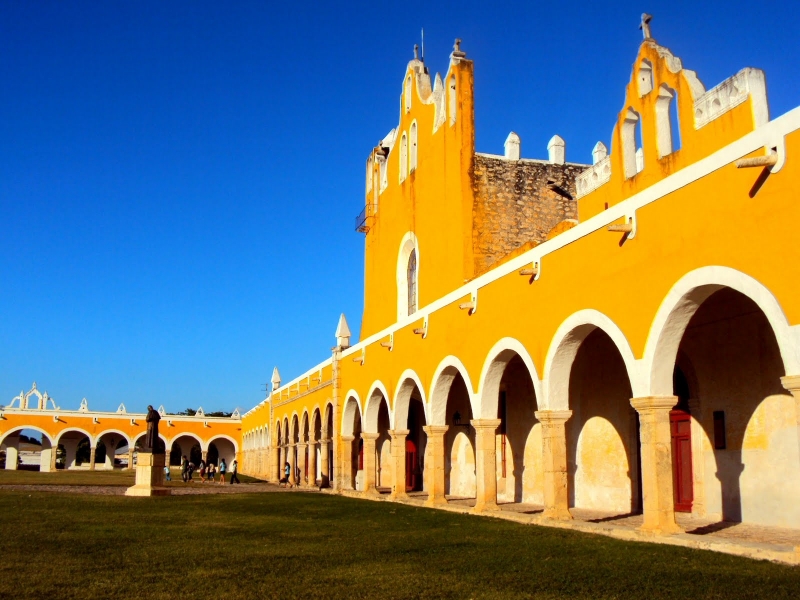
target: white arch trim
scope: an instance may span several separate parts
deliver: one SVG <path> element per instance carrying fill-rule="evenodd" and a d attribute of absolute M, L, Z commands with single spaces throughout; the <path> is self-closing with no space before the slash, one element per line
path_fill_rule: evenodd
<path fill-rule="evenodd" d="M 452 355 L 448 355 L 438 365 L 432 378 L 430 389 L 429 425 L 448 425 L 446 416 L 447 399 L 452 382 L 459 373 L 464 380 L 470 397 L 470 404 L 473 416 L 480 415 L 479 396 L 475 392 L 468 371 L 460 359 Z"/>
<path fill-rule="evenodd" d="M 640 369 L 627 339 L 618 326 L 607 316 L 594 309 L 584 309 L 573 314 L 562 323 L 551 341 L 545 363 L 545 379 L 542 386 L 545 394 L 541 401 L 540 410 L 569 410 L 569 382 L 572 365 L 579 349 L 585 338 L 596 329 L 600 329 L 609 336 L 617 348 L 624 362 L 634 397 L 647 395 L 646 379 L 640 375 Z"/>
<path fill-rule="evenodd" d="M 51 445 L 51 447 L 55 447 L 57 442 L 51 436 L 47 431 L 36 426 L 18 426 L 10 429 L 0 434 L 0 445 L 5 442 L 6 437 L 16 432 L 24 430 L 33 430 L 37 431 L 41 433 L 47 438 Z"/>
<path fill-rule="evenodd" d="M 397 320 L 400 321 L 409 317 L 408 312 L 408 286 L 407 275 L 409 259 L 412 251 L 416 251 L 416 272 L 415 276 L 417 284 L 416 293 L 416 304 L 418 313 L 420 307 L 419 296 L 419 270 L 421 262 L 420 251 L 417 237 L 414 232 L 410 231 L 403 236 L 399 246 L 396 271 L 397 303 Z"/>
<path fill-rule="evenodd" d="M 96 434 L 95 438 L 96 442 L 99 442 L 102 436 L 113 433 L 113 434 L 117 434 L 123 437 L 127 441 L 129 448 L 131 444 L 131 440 L 129 435 L 120 430 L 114 429 L 108 429 Z"/>
<path fill-rule="evenodd" d="M 359 396 L 355 390 L 351 389 L 345 395 L 344 408 L 342 412 L 342 419 L 340 426 L 341 435 L 346 436 L 353 435 L 353 418 L 355 417 L 356 411 L 363 423 L 363 417 L 361 413 L 361 401 Z M 355 409 L 351 408 L 355 405 Z"/>
<path fill-rule="evenodd" d="M 372 385 L 368 394 L 364 413 L 363 430 L 366 432 L 378 433 L 378 422 L 381 402 L 385 400 L 390 420 L 390 430 L 393 426 L 393 415 L 389 404 L 391 397 L 388 393 L 385 386 L 380 380 L 376 380 Z"/>
<path fill-rule="evenodd" d="M 90 446 L 95 446 L 96 442 L 95 438 L 87 431 L 81 428 L 75 427 L 68 427 L 61 431 L 57 434 L 55 440 L 55 444 L 58 444 L 61 438 L 64 434 L 72 432 L 76 432 L 80 433 L 84 435 L 88 438 L 90 442 Z"/>
<path fill-rule="evenodd" d="M 774 332 L 787 375 L 800 374 L 800 329 L 796 326 L 790 326 L 784 312 L 775 296 L 762 283 L 742 272 L 725 266 L 707 266 L 689 272 L 675 284 L 662 302 L 650 328 L 643 358 L 643 368 L 651 395 L 671 395 L 673 391 L 673 371 L 678 349 L 688 323 L 702 303 L 713 293 L 724 288 L 730 288 L 750 298 L 763 312 Z"/>
<path fill-rule="evenodd" d="M 541 383 L 534 363 L 529 353 L 522 343 L 513 338 L 507 337 L 498 341 L 490 350 L 485 361 L 481 372 L 477 396 L 480 400 L 480 412 L 472 414 L 478 414 L 485 419 L 492 419 L 497 418 L 497 407 L 499 386 L 507 365 L 517 354 L 525 365 L 532 381 L 537 404 L 541 403 Z"/>
<path fill-rule="evenodd" d="M 207 451 L 211 443 L 219 439 L 224 439 L 231 442 L 233 445 L 235 453 L 239 452 L 238 444 L 234 438 L 225 434 L 218 434 L 209 439 L 204 448 L 201 444 L 201 450 Z"/>
<path fill-rule="evenodd" d="M 419 391 L 425 414 L 426 423 L 430 423 L 430 413 L 427 402 L 425 389 L 418 375 L 412 369 L 407 369 L 401 374 L 396 388 L 390 413 L 391 427 L 394 429 L 399 422 L 407 422 L 408 411 L 410 403 L 411 395 L 415 386 Z"/>
<path fill-rule="evenodd" d="M 189 432 L 184 432 L 176 434 L 167 444 L 167 440 L 160 434 L 158 436 L 165 440 L 166 448 L 171 449 L 172 445 L 181 437 L 188 437 L 193 439 L 198 442 L 202 450 L 208 449 L 204 445 L 205 442 L 198 436 L 196 434 Z M 134 438 L 134 445 L 136 440 L 141 436 L 147 434 L 144 432 Z"/>

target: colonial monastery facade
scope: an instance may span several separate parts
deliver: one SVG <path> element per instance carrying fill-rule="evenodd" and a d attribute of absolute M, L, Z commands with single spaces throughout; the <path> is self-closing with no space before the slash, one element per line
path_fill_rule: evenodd
<path fill-rule="evenodd" d="M 417 57 L 407 65 L 399 101 L 399 123 L 366 158 L 365 208 L 356 224 L 365 237 L 365 291 L 361 341 L 352 344 L 346 321 L 341 319 L 332 356 L 286 384 L 275 369 L 272 393 L 242 417 L 244 472 L 277 479 L 287 461 L 299 485 L 320 485 L 375 494 L 382 489 L 397 499 L 419 490 L 433 506 L 454 497 L 475 497 L 475 512 L 496 509 L 498 501 L 541 504 L 547 517 L 569 519 L 572 506 L 616 513 L 643 512 L 645 531 L 676 532 L 675 511 L 763 524 L 800 528 L 800 341 L 799 246 L 793 241 L 800 210 L 800 108 L 770 121 L 764 73 L 749 67 L 709 90 L 673 53 L 650 38 L 647 25 L 609 146 L 596 144 L 591 165 L 566 162 L 564 139 L 552 137 L 547 161 L 521 158 L 519 136 L 509 134 L 503 156 L 475 152 L 473 64 L 456 43 L 446 75 L 433 78 Z"/>
<path fill-rule="evenodd" d="M 433 506 L 455 498 L 475 498 L 475 512 L 495 510 L 499 501 L 542 505 L 546 517 L 570 520 L 572 507 L 615 513 L 643 512 L 645 530 L 663 534 L 678 531 L 674 512 L 800 529 L 800 246 L 793 241 L 800 218 L 800 108 L 770 120 L 764 72 L 749 67 L 710 89 L 672 53 L 650 37 L 647 25 L 608 147 L 598 141 L 589 164 L 567 163 L 564 139 L 552 137 L 546 161 L 522 158 L 520 137 L 510 133 L 502 156 L 475 152 L 473 64 L 456 43 L 446 75 L 433 77 L 417 57 L 406 68 L 399 100 L 399 123 L 367 157 L 364 208 L 356 223 L 365 238 L 365 293 L 360 342 L 355 343 L 342 316 L 331 356 L 287 384 L 275 369 L 268 398 L 242 416 L 235 440 L 244 472 L 275 481 L 288 461 L 297 484 L 403 497 L 418 492 Z M 0 436 L 11 430 L 7 409 Z"/>

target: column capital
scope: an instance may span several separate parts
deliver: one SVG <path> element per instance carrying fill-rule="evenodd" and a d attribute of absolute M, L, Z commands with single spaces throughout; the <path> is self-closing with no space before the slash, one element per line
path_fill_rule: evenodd
<path fill-rule="evenodd" d="M 788 391 L 793 393 L 800 392 L 800 375 L 788 375 L 780 378 L 782 386 Z"/>
<path fill-rule="evenodd" d="M 423 426 L 422 428 L 425 433 L 431 436 L 442 436 L 449 430 L 449 426 L 445 425 L 429 425 L 427 426 Z"/>
<path fill-rule="evenodd" d="M 380 435 L 380 433 L 376 432 L 363 432 L 362 431 L 361 436 L 364 440 L 376 440 Z"/>
<path fill-rule="evenodd" d="M 493 430 L 500 426 L 502 420 L 498 419 L 474 419 L 469 422 L 476 430 L 483 429 L 488 429 Z"/>
<path fill-rule="evenodd" d="M 351 435 L 344 435 L 340 437 L 343 442 L 351 442 L 355 440 L 355 436 Z"/>
<path fill-rule="evenodd" d="M 308 444 L 305 442 L 300 442 L 297 444 L 298 448 L 305 448 Z"/>
<path fill-rule="evenodd" d="M 566 422 L 572 415 L 574 411 L 568 410 L 540 410 L 534 412 L 535 418 L 541 422 L 551 424 Z"/>
<path fill-rule="evenodd" d="M 631 406 L 639 413 L 656 411 L 659 410 L 671 410 L 677 404 L 679 400 L 677 396 L 648 396 L 646 397 L 632 398 L 630 401 Z"/>
<path fill-rule="evenodd" d="M 406 429 L 395 429 L 393 430 L 389 430 L 388 432 L 390 436 L 393 440 L 400 438 L 405 439 L 406 436 L 410 434 L 410 430 Z"/>

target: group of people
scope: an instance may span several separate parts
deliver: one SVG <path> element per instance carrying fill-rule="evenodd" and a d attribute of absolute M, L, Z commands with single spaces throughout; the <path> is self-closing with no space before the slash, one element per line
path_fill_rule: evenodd
<path fill-rule="evenodd" d="M 234 459 L 229 470 L 228 466 L 224 458 L 221 459 L 218 467 L 212 463 L 207 463 L 201 458 L 199 465 L 196 466 L 183 454 L 181 464 L 181 474 L 183 482 L 186 483 L 193 481 L 192 475 L 196 469 L 199 473 L 201 483 L 209 482 L 213 483 L 224 484 L 226 474 L 230 471 L 230 484 L 239 483 L 238 474 L 238 461 Z M 171 481 L 170 466 L 164 466 L 165 480 Z M 217 473 L 219 474 L 219 480 L 216 479 Z"/>

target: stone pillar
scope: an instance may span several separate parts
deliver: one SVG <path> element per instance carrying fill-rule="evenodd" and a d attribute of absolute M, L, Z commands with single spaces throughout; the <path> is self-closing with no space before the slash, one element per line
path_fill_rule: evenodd
<path fill-rule="evenodd" d="M 477 419 L 470 422 L 475 430 L 476 458 L 476 503 L 472 512 L 499 511 L 497 504 L 496 441 L 496 431 L 502 421 L 498 419 Z"/>
<path fill-rule="evenodd" d="M 393 468 L 393 487 L 389 498 L 396 499 L 402 499 L 407 498 L 406 485 L 406 437 L 411 431 L 407 429 L 401 430 L 391 430 L 388 432 L 391 438 L 391 456 Z"/>
<path fill-rule="evenodd" d="M 16 437 L 12 440 L 7 438 L 5 443 L 6 447 L 6 457 L 5 470 L 18 470 L 19 448 L 19 438 Z"/>
<path fill-rule="evenodd" d="M 800 375 L 788 375 L 781 378 L 781 383 L 784 388 L 792 394 L 795 400 L 796 420 L 798 443 L 798 449 L 800 452 Z"/>
<path fill-rule="evenodd" d="M 310 486 L 316 486 L 316 481 L 317 462 L 316 458 L 317 450 L 317 445 L 316 441 L 312 441 L 309 445 L 308 480 Z"/>
<path fill-rule="evenodd" d="M 375 487 L 376 481 L 376 441 L 380 433 L 362 432 L 361 435 L 363 442 L 363 494 L 375 495 L 379 494 Z"/>
<path fill-rule="evenodd" d="M 50 471 L 54 473 L 57 469 L 57 455 L 58 445 L 56 444 L 51 447 L 50 464 Z"/>
<path fill-rule="evenodd" d="M 565 424 L 572 414 L 570 410 L 557 411 L 553 410 L 535 411 L 535 417 L 542 423 L 542 462 L 544 485 L 544 517 L 562 520 L 572 519 L 568 506 L 568 481 Z"/>
<path fill-rule="evenodd" d="M 90 449 L 90 462 L 89 469 L 91 470 L 95 470 L 96 464 L 95 466 L 96 446 L 91 446 Z"/>
<path fill-rule="evenodd" d="M 341 447 L 339 453 L 341 466 L 340 467 L 340 475 L 341 481 L 339 489 L 350 490 L 354 490 L 353 482 L 352 465 L 353 443 L 356 437 L 343 435 L 341 438 Z"/>
<path fill-rule="evenodd" d="M 202 450 L 201 453 L 201 458 L 203 462 L 207 464 L 208 458 L 208 451 L 206 450 Z"/>
<path fill-rule="evenodd" d="M 304 487 L 308 485 L 305 474 L 307 465 L 306 460 L 306 453 L 307 443 L 298 443 L 297 448 L 299 465 L 299 484 Z"/>
<path fill-rule="evenodd" d="M 330 484 L 329 471 L 330 473 L 329 456 L 329 449 L 330 439 L 323 439 L 320 443 L 320 459 L 321 467 L 320 488 L 329 488 Z"/>
<path fill-rule="evenodd" d="M 288 453 L 290 468 L 290 473 L 289 480 L 291 484 L 296 485 L 298 484 L 297 478 L 296 467 L 297 463 L 296 458 L 296 444 L 291 444 L 288 448 Z"/>
<path fill-rule="evenodd" d="M 690 426 L 691 432 L 692 469 L 693 477 L 693 491 L 692 514 L 698 516 L 702 517 L 706 516 L 707 512 L 705 504 L 705 486 L 704 443 L 705 433 L 702 426 L 703 418 L 701 400 L 689 398 L 688 405 L 691 416 Z"/>
<path fill-rule="evenodd" d="M 631 399 L 631 404 L 639 414 L 640 428 L 641 462 L 644 522 L 639 531 L 657 534 L 670 534 L 682 531 L 675 521 L 671 437 L 669 412 L 678 402 L 677 396 L 651 396 Z"/>
<path fill-rule="evenodd" d="M 438 426 L 433 425 L 422 427 L 427 436 L 427 461 L 425 465 L 425 475 L 428 498 L 424 504 L 430 506 L 447 504 L 445 493 L 445 448 L 444 437 L 449 428 L 448 426 Z"/>
<path fill-rule="evenodd" d="M 128 462 L 127 469 L 131 471 L 134 467 L 134 447 L 129 445 L 128 458 Z M 167 455 L 166 460 L 167 464 L 169 464 L 169 455 Z"/>

